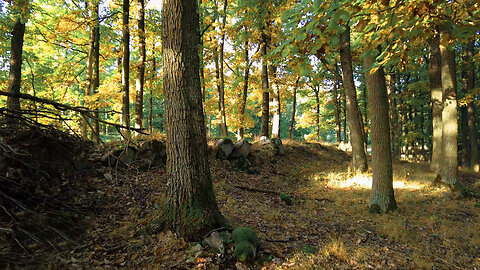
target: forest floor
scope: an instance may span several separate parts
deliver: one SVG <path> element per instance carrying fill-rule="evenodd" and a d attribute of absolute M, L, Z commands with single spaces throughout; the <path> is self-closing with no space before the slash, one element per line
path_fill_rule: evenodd
<path fill-rule="evenodd" d="M 431 186 L 434 176 L 425 163 L 394 162 L 394 188 L 399 211 L 387 214 L 369 214 L 367 209 L 372 174 L 353 175 L 348 169 L 350 157 L 332 145 L 314 142 L 283 141 L 288 154 L 276 158 L 274 162 L 264 165 L 252 174 L 236 169 L 229 161 L 210 158 L 211 168 L 217 200 L 221 211 L 232 226 L 242 226 L 254 229 L 260 241 L 257 259 L 250 263 L 237 262 L 233 255 L 232 244 L 226 245 L 223 253 L 210 248 L 204 243 L 188 243 L 169 232 L 165 233 L 156 231 L 160 206 L 165 200 L 166 181 L 164 169 L 138 170 L 132 167 L 112 168 L 97 166 L 80 180 L 82 187 L 72 193 L 73 201 L 70 205 L 80 209 L 68 234 L 55 231 L 60 237 L 28 242 L 17 241 L 20 247 L 3 247 L 0 240 L 0 266 L 36 269 L 41 268 L 58 269 L 318 269 L 480 269 L 480 200 L 459 197 L 445 188 Z M 479 190 L 480 175 L 461 170 L 461 182 Z M 294 200 L 293 205 L 287 205 L 275 193 L 247 190 L 247 188 L 290 194 Z M 20 217 L 22 213 L 10 213 L 12 217 Z"/>

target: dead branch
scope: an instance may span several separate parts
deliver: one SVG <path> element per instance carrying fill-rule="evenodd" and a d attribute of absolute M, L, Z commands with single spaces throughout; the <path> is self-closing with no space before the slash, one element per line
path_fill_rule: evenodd
<path fill-rule="evenodd" d="M 6 92 L 0 91 L 0 96 L 15 97 L 25 99 L 54 106 L 57 109 L 63 111 L 69 110 L 78 112 L 87 117 L 93 119 L 97 120 L 102 123 L 108 125 L 116 127 L 118 129 L 125 129 L 135 131 L 139 133 L 147 135 L 144 131 L 146 129 L 140 128 L 136 128 L 125 126 L 115 123 L 106 121 L 95 117 L 93 113 L 102 113 L 105 111 L 97 110 L 90 110 L 87 108 L 79 106 L 73 106 L 65 104 L 60 103 L 46 99 L 33 96 L 26 94 L 20 93 L 14 94 Z"/>

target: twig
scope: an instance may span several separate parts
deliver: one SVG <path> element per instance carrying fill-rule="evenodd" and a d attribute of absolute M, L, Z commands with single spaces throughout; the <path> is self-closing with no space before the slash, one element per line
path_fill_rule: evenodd
<path fill-rule="evenodd" d="M 266 190 L 254 188 L 242 186 L 236 185 L 233 187 L 240 189 L 246 190 L 248 191 L 264 193 L 271 194 L 280 195 L 281 193 L 277 191 L 270 190 Z"/>

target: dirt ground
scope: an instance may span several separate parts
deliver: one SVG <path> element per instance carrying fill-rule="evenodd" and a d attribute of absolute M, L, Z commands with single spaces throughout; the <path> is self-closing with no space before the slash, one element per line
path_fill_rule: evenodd
<path fill-rule="evenodd" d="M 431 186 L 434 176 L 425 163 L 395 162 L 394 167 L 394 189 L 399 210 L 388 214 L 369 214 L 367 209 L 371 182 L 371 173 L 355 175 L 348 170 L 350 156 L 332 145 L 291 141 L 284 141 L 287 153 L 258 168 L 255 172 L 240 170 L 226 160 L 220 160 L 211 155 L 210 162 L 216 196 L 221 211 L 233 227 L 242 226 L 254 229 L 261 241 L 255 262 L 239 263 L 233 256 L 232 243 L 226 243 L 224 252 L 211 248 L 203 241 L 188 243 L 169 232 L 160 232 L 158 228 L 160 208 L 165 199 L 166 180 L 164 168 L 141 170 L 132 166 L 107 166 L 94 163 L 76 176 L 58 175 L 57 189 L 36 190 L 51 201 L 45 202 L 38 193 L 34 204 L 24 204 L 22 198 L 0 196 L 0 202 L 6 215 L 0 217 L 0 266 L 13 269 L 19 268 L 34 269 L 227 269 L 480 269 L 480 199 L 461 198 L 445 188 Z M 461 181 L 477 191 L 479 174 L 461 170 Z M 279 192 L 293 197 L 293 205 L 288 205 L 278 197 Z M 9 183 L 2 174 L 3 184 Z M 257 191 L 249 190 L 244 187 L 254 187 Z M 11 202 L 19 202 L 23 207 Z"/>

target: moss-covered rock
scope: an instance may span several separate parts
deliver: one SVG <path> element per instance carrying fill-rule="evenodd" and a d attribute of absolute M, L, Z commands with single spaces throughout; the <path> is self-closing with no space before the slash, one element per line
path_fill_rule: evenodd
<path fill-rule="evenodd" d="M 232 233 L 232 237 L 234 242 L 235 249 L 233 254 L 241 261 L 252 261 L 256 256 L 256 251 L 259 244 L 258 239 L 255 233 L 252 229 L 243 227 L 236 227 Z"/>

